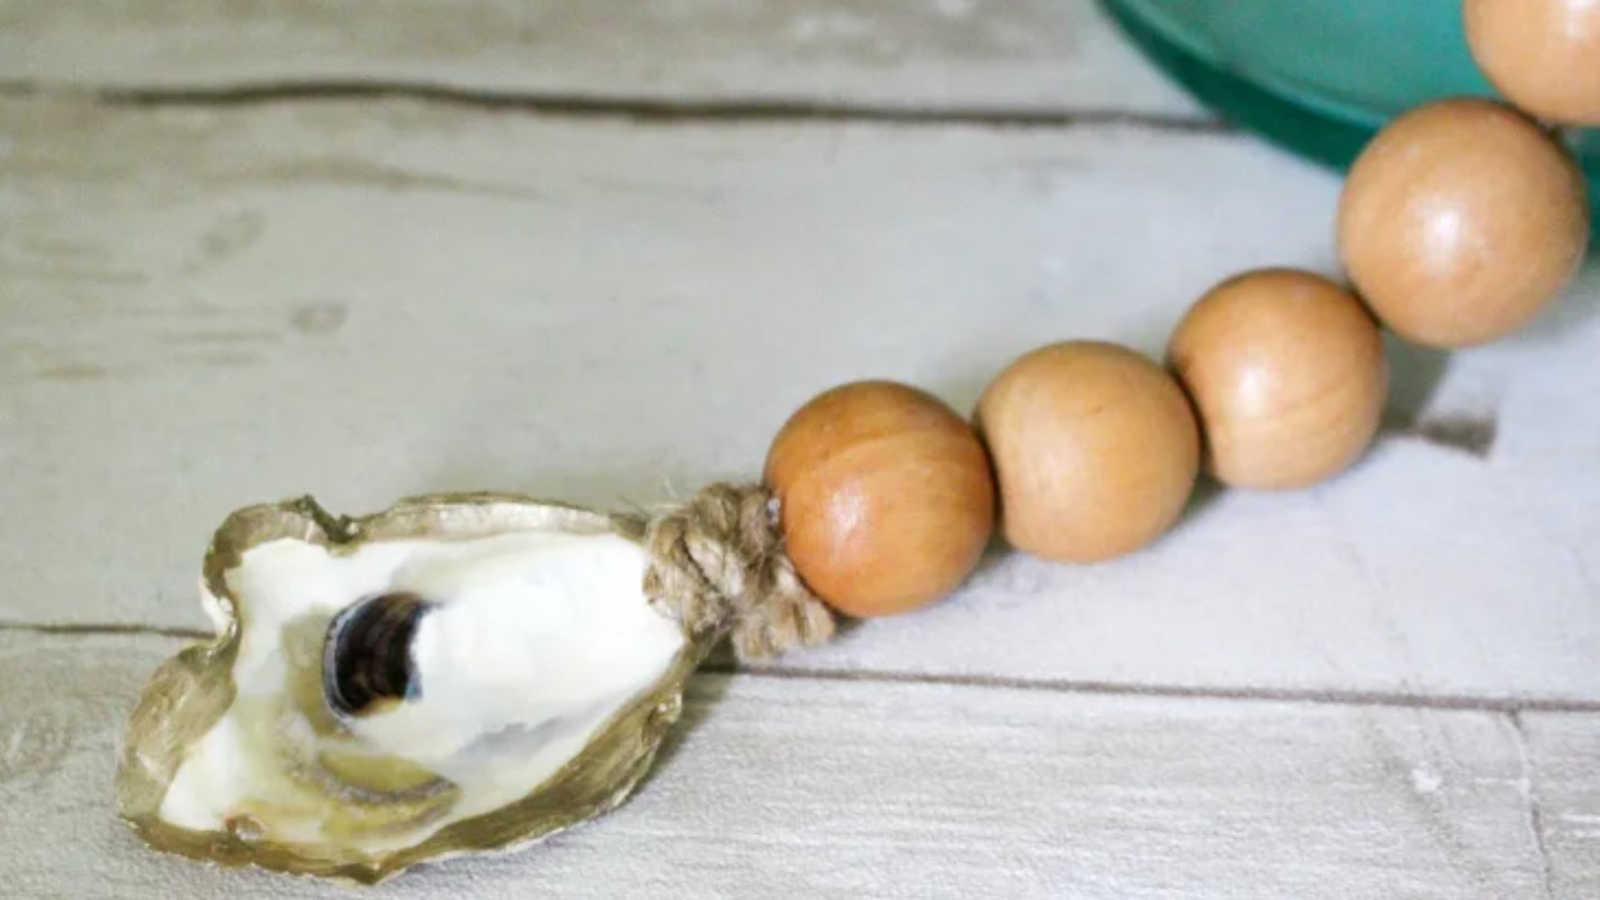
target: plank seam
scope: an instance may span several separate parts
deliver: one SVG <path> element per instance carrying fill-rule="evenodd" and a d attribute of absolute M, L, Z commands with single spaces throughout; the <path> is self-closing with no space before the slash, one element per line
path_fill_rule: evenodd
<path fill-rule="evenodd" d="M 1520 759 L 1522 774 L 1520 787 L 1528 812 L 1528 825 L 1535 849 L 1539 856 L 1545 897 L 1553 899 L 1556 895 L 1554 890 L 1552 865 L 1544 834 L 1543 815 L 1534 761 L 1529 749 L 1528 735 L 1521 711 L 1513 710 L 1506 717 L 1510 724 L 1511 735 Z"/>
<path fill-rule="evenodd" d="M 860 669 L 847 671 L 781 666 L 742 667 L 731 662 L 713 660 L 700 666 L 701 673 L 777 679 L 927 684 L 1091 695 L 1423 709 L 1485 712 L 1513 716 L 1513 724 L 1520 727 L 1517 715 L 1530 712 L 1600 714 L 1600 700 L 1580 700 L 1540 697 L 1504 697 L 1349 690 L 1200 686 L 1060 679 L 1041 679 Z M 31 623 L 0 620 L 0 631 L 59 636 L 147 636 L 205 641 L 215 636 L 206 630 L 125 623 Z"/>
<path fill-rule="evenodd" d="M 614 118 L 649 124 L 864 123 L 915 126 L 968 126 L 1015 129 L 1061 129 L 1091 127 L 1121 127 L 1171 133 L 1234 134 L 1235 127 L 1215 118 L 1096 108 L 1064 109 L 1018 107 L 942 106 L 915 107 L 791 97 L 739 99 L 678 99 L 643 96 L 476 89 L 424 82 L 357 80 L 280 81 L 204 87 L 75 87 L 25 81 L 0 81 L 0 96 L 27 98 L 84 98 L 110 106 L 140 108 L 185 107 L 245 107 L 278 103 L 400 99 L 486 111 L 573 118 Z"/>
<path fill-rule="evenodd" d="M 1600 700 L 1581 700 L 1543 697 L 1503 697 L 1451 694 L 1414 694 L 1399 692 L 1324 689 L 1268 688 L 1224 686 L 1196 686 L 1061 679 L 1034 679 L 993 676 L 865 670 L 846 671 L 778 666 L 751 668 L 715 661 L 702 665 L 700 672 L 791 679 L 934 684 L 1097 695 L 1377 707 L 1471 711 L 1505 714 L 1530 712 L 1600 714 Z"/>

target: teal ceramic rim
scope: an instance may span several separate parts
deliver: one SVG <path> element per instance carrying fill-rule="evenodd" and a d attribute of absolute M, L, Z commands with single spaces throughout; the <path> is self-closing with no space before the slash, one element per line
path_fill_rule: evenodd
<path fill-rule="evenodd" d="M 1385 119 L 1366 108 L 1329 98 L 1316 91 L 1300 89 L 1276 76 L 1256 73 L 1236 63 L 1218 60 L 1216 52 L 1158 14 L 1141 15 L 1119 0 L 1101 0 L 1102 5 L 1142 53 L 1204 104 L 1222 116 L 1299 155 L 1342 170 L 1348 167 Z M 1582 159 L 1589 181 L 1592 231 L 1600 237 L 1600 156 L 1592 151 Z"/>

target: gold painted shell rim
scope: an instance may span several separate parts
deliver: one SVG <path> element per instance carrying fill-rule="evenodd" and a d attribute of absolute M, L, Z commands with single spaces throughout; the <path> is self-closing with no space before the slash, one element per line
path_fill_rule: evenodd
<path fill-rule="evenodd" d="M 239 647 L 242 611 L 224 576 L 253 546 L 286 537 L 337 549 L 373 541 L 425 537 L 475 537 L 515 530 L 555 530 L 580 533 L 615 533 L 638 541 L 643 532 L 639 521 L 509 493 L 427 494 L 402 500 L 383 512 L 355 518 L 331 515 L 309 496 L 236 510 L 218 528 L 208 548 L 202 570 L 206 588 L 219 604 L 224 624 L 214 640 L 188 646 L 157 668 L 142 692 L 123 735 L 115 784 L 118 813 L 144 840 L 157 849 L 233 867 L 255 865 L 265 869 L 376 883 L 422 861 L 493 850 L 510 851 L 605 813 L 622 802 L 649 769 L 663 737 L 679 716 L 685 683 L 710 647 L 689 637 L 657 682 L 611 717 L 579 754 L 520 800 L 484 814 L 450 824 L 418 844 L 374 856 L 333 849 L 315 855 L 302 845 L 246 840 L 234 833 L 193 830 L 171 825 L 158 816 L 162 800 L 186 753 L 227 712 L 236 692 L 231 670 Z"/>

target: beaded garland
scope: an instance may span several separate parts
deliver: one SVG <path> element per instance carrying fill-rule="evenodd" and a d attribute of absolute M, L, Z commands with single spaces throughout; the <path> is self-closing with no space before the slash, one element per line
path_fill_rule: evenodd
<path fill-rule="evenodd" d="M 1032 350 L 1005 369 L 985 391 L 974 419 L 977 433 L 990 453 L 1000 499 L 999 530 L 1011 546 L 1054 560 L 1087 563 L 1143 547 L 1175 521 L 1194 485 L 1197 440 L 1208 472 L 1227 485 L 1263 489 L 1301 488 L 1334 476 L 1359 459 L 1377 433 L 1388 381 L 1379 324 L 1403 338 L 1437 348 L 1461 348 L 1501 338 L 1525 324 L 1560 295 L 1583 261 L 1590 230 L 1585 178 L 1558 134 L 1531 115 L 1559 124 L 1600 125 L 1600 4 L 1580 0 L 1465 0 L 1463 12 L 1474 56 L 1511 103 L 1475 98 L 1444 98 L 1401 115 L 1376 136 L 1352 165 L 1340 199 L 1335 233 L 1351 291 L 1315 273 L 1265 269 L 1236 275 L 1209 290 L 1184 316 L 1168 347 L 1169 374 L 1123 347 L 1070 342 Z M 855 615 L 899 612 L 906 604 L 865 605 L 858 597 L 839 604 L 826 587 L 839 577 L 828 561 L 850 556 L 879 530 L 903 527 L 909 514 L 897 508 L 896 516 L 864 522 L 831 512 L 799 524 L 814 544 L 816 529 L 832 526 L 833 557 L 808 553 L 794 559 L 799 573 L 827 600 Z M 948 579 L 947 556 L 930 544 L 921 554 L 880 558 L 879 566 L 930 572 L 919 593 L 932 598 Z M 926 506 L 919 513 L 939 520 L 924 530 L 957 529 L 981 516 L 979 510 Z M 903 481 L 882 467 L 913 464 L 902 457 L 874 461 L 849 490 Z M 888 416 L 895 393 L 860 394 L 850 416 Z M 800 413 L 785 428 L 785 441 L 810 421 L 820 443 L 828 424 Z M 836 501 L 871 512 L 891 501 L 868 493 Z M 916 443 L 909 432 L 882 438 Z M 785 482 L 772 485 L 786 503 Z"/>
<path fill-rule="evenodd" d="M 606 813 L 642 779 L 679 710 L 688 673 L 725 637 L 741 658 L 759 658 L 829 638 L 835 613 L 867 618 L 908 612 L 945 598 L 968 577 L 996 529 L 1012 547 L 1055 561 L 1086 564 L 1128 553 L 1160 537 L 1184 511 L 1202 468 L 1226 485 L 1275 491 L 1331 479 L 1361 457 L 1377 434 L 1389 381 L 1380 327 L 1427 346 L 1461 348 L 1507 336 L 1552 303 L 1574 275 L 1586 251 L 1590 217 L 1583 174 L 1548 123 L 1600 125 L 1600 4 L 1589 0 L 1464 0 L 1463 15 L 1475 59 L 1510 102 L 1446 98 L 1404 114 L 1379 132 L 1353 165 L 1340 200 L 1335 233 L 1350 289 L 1318 274 L 1282 268 L 1244 272 L 1209 289 L 1179 321 L 1162 366 L 1125 347 L 1097 341 L 1054 342 L 1013 360 L 984 391 L 970 422 L 925 391 L 886 381 L 853 382 L 825 392 L 798 409 L 772 441 L 761 484 L 710 486 L 684 506 L 649 516 L 609 515 L 503 494 L 431 495 L 364 518 L 333 517 L 308 498 L 236 511 L 212 539 L 201 582 L 220 634 L 173 657 L 153 675 L 127 727 L 116 784 L 119 813 L 155 847 L 211 861 L 375 882 L 421 860 L 517 846 Z M 437 635 L 470 632 L 473 608 L 489 609 L 492 629 L 452 644 Z"/>

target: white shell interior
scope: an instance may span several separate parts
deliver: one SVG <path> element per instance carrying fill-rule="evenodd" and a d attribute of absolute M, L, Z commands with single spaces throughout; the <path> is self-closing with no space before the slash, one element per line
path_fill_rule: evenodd
<path fill-rule="evenodd" d="M 662 677 L 685 640 L 678 624 L 652 609 L 641 591 L 646 555 L 638 544 L 613 534 L 518 532 L 477 538 L 379 541 L 338 550 L 289 538 L 255 546 L 225 578 L 238 603 L 242 634 L 234 671 L 237 696 L 227 711 L 185 757 L 161 804 L 160 817 L 176 826 L 296 843 L 331 843 L 376 853 L 413 845 L 454 822 L 490 811 L 527 795 L 579 752 L 612 715 Z M 320 644 L 284 638 L 297 630 L 318 637 L 335 612 L 364 598 L 392 591 L 411 591 L 439 605 L 423 617 L 411 646 L 421 697 L 329 728 L 314 721 L 328 712 L 306 709 L 308 675 L 321 679 Z M 304 767 L 332 753 L 344 759 L 400 760 L 453 782 L 459 791 L 444 814 L 400 827 L 350 826 L 350 797 L 307 786 Z M 222 615 L 215 598 L 207 596 L 209 608 Z"/>

